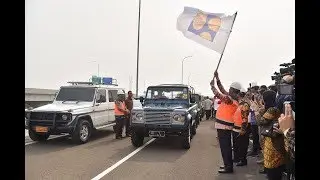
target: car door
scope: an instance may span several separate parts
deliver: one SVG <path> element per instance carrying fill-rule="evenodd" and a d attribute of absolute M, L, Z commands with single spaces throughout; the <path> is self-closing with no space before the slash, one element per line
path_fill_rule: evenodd
<path fill-rule="evenodd" d="M 115 122 L 115 114 L 114 112 L 115 102 L 117 98 L 117 94 L 118 90 L 116 90 L 108 89 L 108 116 L 109 123 L 111 123 Z"/>
<path fill-rule="evenodd" d="M 106 89 L 98 89 L 95 103 L 94 115 L 95 121 L 95 126 L 99 126 L 106 125 L 108 122 L 108 105 L 106 93 Z"/>

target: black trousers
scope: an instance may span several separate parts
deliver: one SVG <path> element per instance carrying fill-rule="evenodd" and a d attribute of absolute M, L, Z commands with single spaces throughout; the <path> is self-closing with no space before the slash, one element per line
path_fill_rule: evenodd
<path fill-rule="evenodd" d="M 115 116 L 116 126 L 116 130 L 115 134 L 116 132 L 116 137 L 122 137 L 122 135 L 125 119 L 126 121 L 125 116 Z"/>
<path fill-rule="evenodd" d="M 256 152 L 260 149 L 259 134 L 259 130 L 258 125 L 252 124 L 249 123 L 248 126 L 249 135 L 251 132 L 252 136 L 253 144 L 252 148 L 253 147 L 252 151 L 255 152 Z"/>
<path fill-rule="evenodd" d="M 240 133 L 232 131 L 233 145 L 233 155 L 234 162 L 238 162 L 241 161 L 246 162 L 247 160 L 247 154 L 249 143 L 249 134 L 247 130 L 244 135 L 240 135 Z"/>
<path fill-rule="evenodd" d="M 125 122 L 124 121 L 126 131 L 126 135 L 129 135 L 130 133 L 130 115 L 129 113 L 126 117 Z"/>
<path fill-rule="evenodd" d="M 206 114 L 206 120 L 209 120 L 211 116 L 211 110 L 205 110 Z"/>
<path fill-rule="evenodd" d="M 222 156 L 225 168 L 233 168 L 232 152 L 231 141 L 231 137 L 232 131 L 230 130 L 217 129 L 218 138 L 220 146 Z"/>
<path fill-rule="evenodd" d="M 285 170 L 285 165 L 282 165 L 282 166 L 275 168 L 270 168 L 272 169 L 266 168 L 264 169 L 266 169 L 267 177 L 268 180 L 282 180 L 283 173 Z"/>

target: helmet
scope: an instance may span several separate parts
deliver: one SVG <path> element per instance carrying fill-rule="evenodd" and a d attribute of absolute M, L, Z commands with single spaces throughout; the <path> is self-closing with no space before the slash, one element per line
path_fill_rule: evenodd
<path fill-rule="evenodd" d="M 229 86 L 231 87 L 238 90 L 241 90 L 242 88 L 241 84 L 238 82 L 234 82 Z"/>

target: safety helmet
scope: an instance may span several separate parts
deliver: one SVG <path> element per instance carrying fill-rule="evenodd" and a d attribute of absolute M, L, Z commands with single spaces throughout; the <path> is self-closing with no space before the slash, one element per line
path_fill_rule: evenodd
<path fill-rule="evenodd" d="M 234 82 L 229 86 L 240 91 L 242 88 L 241 84 L 238 82 Z"/>

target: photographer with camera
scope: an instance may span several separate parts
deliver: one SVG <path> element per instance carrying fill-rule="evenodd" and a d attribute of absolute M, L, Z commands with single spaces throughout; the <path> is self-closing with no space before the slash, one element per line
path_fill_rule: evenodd
<path fill-rule="evenodd" d="M 279 127 L 274 127 L 274 131 L 281 132 L 284 136 L 284 142 L 285 146 L 286 154 L 289 155 L 287 160 L 285 164 L 285 168 L 286 176 L 288 180 L 294 179 L 295 175 L 295 129 L 294 122 L 295 100 L 295 59 L 293 59 L 291 63 L 284 63 L 279 65 L 286 68 L 280 68 L 280 73 L 273 73 L 277 76 L 272 76 L 272 80 L 276 80 L 276 86 L 278 93 L 276 100 L 276 105 L 282 114 L 278 119 Z"/>
<path fill-rule="evenodd" d="M 279 88 L 281 88 L 281 91 L 288 91 L 286 92 L 279 92 L 277 97 L 276 100 L 277 108 L 282 112 L 284 112 L 283 106 L 284 102 L 289 101 L 295 101 L 295 98 L 293 90 L 294 80 L 294 76 L 290 75 L 285 75 L 282 79 L 282 84 L 279 85 Z"/>

